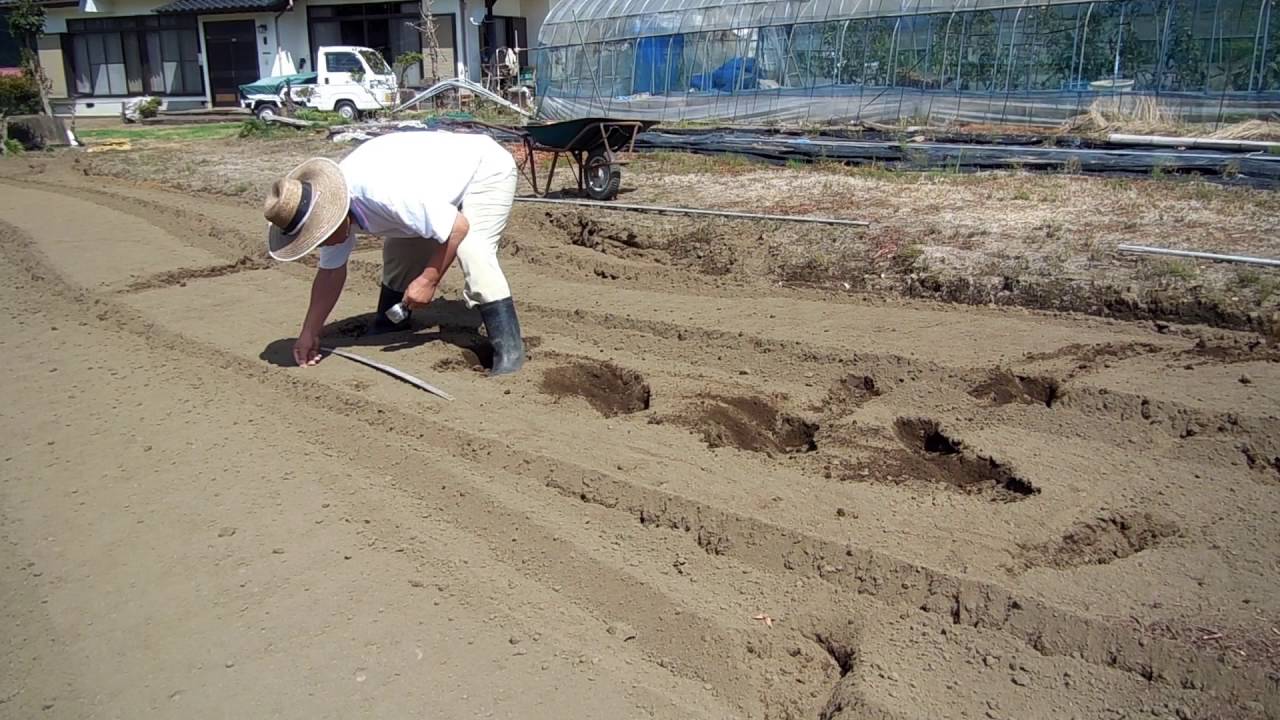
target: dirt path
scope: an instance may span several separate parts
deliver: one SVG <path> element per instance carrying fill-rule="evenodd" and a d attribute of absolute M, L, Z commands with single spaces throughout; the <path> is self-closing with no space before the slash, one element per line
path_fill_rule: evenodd
<path fill-rule="evenodd" d="M 262 262 L 256 208 L 79 176 L 55 165 L 33 175 L 13 164 L 0 169 L 0 292 L 9 311 L 0 343 L 11 372 L 3 414 L 5 575 L 6 668 L 0 715 L 109 716 L 439 716 L 863 718 L 988 717 L 1268 717 L 1280 712 L 1280 566 L 1280 363 L 1243 335 L 1020 312 L 854 299 L 720 279 L 699 266 L 575 245 L 538 212 L 517 216 L 509 265 L 533 359 L 521 375 L 492 381 L 471 370 L 483 348 L 453 286 L 413 333 L 387 339 L 358 336 L 374 298 L 377 249 L 361 250 L 329 338 L 441 384 L 460 399 L 446 404 L 335 358 L 308 372 L 282 366 L 305 300 L 309 269 Z"/>

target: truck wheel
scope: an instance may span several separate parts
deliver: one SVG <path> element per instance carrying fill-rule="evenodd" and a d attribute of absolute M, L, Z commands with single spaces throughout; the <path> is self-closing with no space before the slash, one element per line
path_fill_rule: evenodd
<path fill-rule="evenodd" d="M 610 200 L 616 197 L 620 188 L 621 171 L 619 166 L 613 164 L 603 147 L 597 147 L 589 152 L 584 169 L 586 191 L 591 198 L 597 200 Z"/>
<path fill-rule="evenodd" d="M 355 105 L 350 101 L 344 100 L 338 102 L 335 106 L 336 113 L 346 122 L 354 122 L 358 116 L 358 111 Z"/>
<path fill-rule="evenodd" d="M 268 121 L 277 115 L 275 106 L 268 103 L 262 103 L 255 108 L 254 113 L 257 118 L 264 121 Z"/>

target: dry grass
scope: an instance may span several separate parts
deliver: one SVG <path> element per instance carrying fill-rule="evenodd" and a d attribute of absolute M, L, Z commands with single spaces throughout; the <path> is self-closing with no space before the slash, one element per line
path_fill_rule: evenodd
<path fill-rule="evenodd" d="M 1176 179 L 1095 177 L 1014 172 L 965 173 L 917 172 L 823 164 L 800 167 L 757 167 L 754 171 L 719 174 L 702 160 L 702 172 L 665 173 L 652 167 L 624 176 L 624 185 L 634 188 L 627 202 L 709 207 L 757 212 L 827 216 L 871 221 L 867 231 L 837 236 L 830 229 L 803 231 L 783 224 L 766 233 L 773 273 L 786 283 L 825 283 L 851 288 L 887 286 L 894 277 L 930 277 L 933 287 L 956 281 L 999 288 L 1009 278 L 1103 289 L 1139 296 L 1148 291 L 1196 294 L 1218 303 L 1270 313 L 1280 304 L 1280 292 L 1271 274 L 1243 274 L 1230 265 L 1199 263 L 1170 264 L 1117 255 L 1117 244 L 1132 243 L 1280 257 L 1280 193 Z M 738 252 L 749 255 L 756 249 L 744 246 Z"/>
<path fill-rule="evenodd" d="M 270 184 L 301 161 L 313 156 L 323 156 L 336 159 L 350 151 L 349 147 L 335 144 L 320 136 L 300 135 L 284 139 L 228 138 L 201 144 L 192 142 L 174 143 L 152 142 L 127 152 L 103 153 L 85 157 L 80 163 L 89 174 L 130 178 L 169 189 L 229 196 L 263 197 Z"/>
<path fill-rule="evenodd" d="M 1159 104 L 1155 98 L 1147 97 L 1128 98 L 1122 95 L 1109 98 L 1101 98 L 1094 101 L 1086 113 L 1069 118 L 1058 130 L 1063 133 L 1091 136 L 1102 136 L 1112 133 L 1123 133 L 1149 135 L 1194 136 L 1241 140 L 1280 140 L 1280 121 L 1255 119 L 1222 126 L 1182 122 L 1173 112 Z"/>
<path fill-rule="evenodd" d="M 1088 135 L 1094 135 L 1121 132 L 1137 134 L 1183 134 L 1188 127 L 1181 123 L 1176 116 L 1161 106 L 1155 98 L 1141 97 L 1133 99 L 1120 95 L 1113 97 L 1096 99 L 1085 113 L 1073 117 L 1064 122 L 1061 129 L 1064 133 Z"/>
<path fill-rule="evenodd" d="M 1212 133 L 1210 137 L 1221 139 L 1271 141 L 1280 141 L 1280 121 L 1272 120 L 1259 120 L 1255 119 L 1229 125 L 1221 128 Z"/>

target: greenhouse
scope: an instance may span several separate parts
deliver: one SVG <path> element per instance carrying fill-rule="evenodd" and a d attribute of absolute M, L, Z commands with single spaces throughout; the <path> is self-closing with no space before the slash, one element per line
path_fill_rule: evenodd
<path fill-rule="evenodd" d="M 1186 122 L 1229 121 L 1280 113 L 1280 0 L 1116 0 L 1093 2 L 990 0 L 726 0 L 562 0 L 553 6 L 539 34 L 535 58 L 540 114 L 549 119 L 602 116 L 669 121 L 702 120 L 760 123 L 817 123 L 850 121 L 965 122 L 1056 124 L 1100 101 L 1116 107 L 1152 108 Z"/>

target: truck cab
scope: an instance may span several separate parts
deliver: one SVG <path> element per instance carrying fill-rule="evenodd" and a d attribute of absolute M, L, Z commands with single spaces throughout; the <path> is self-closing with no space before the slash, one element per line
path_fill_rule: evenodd
<path fill-rule="evenodd" d="M 323 111 L 335 111 L 347 121 L 355 120 L 359 112 L 394 108 L 397 98 L 397 84 L 395 75 L 379 52 L 370 48 L 354 46 L 323 46 L 317 52 L 317 82 L 310 106 Z"/>

